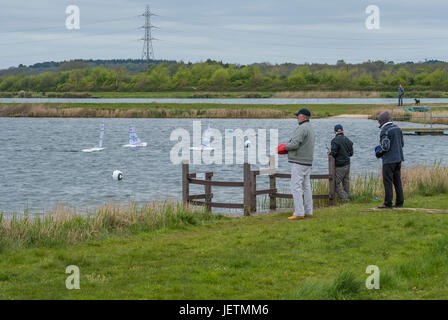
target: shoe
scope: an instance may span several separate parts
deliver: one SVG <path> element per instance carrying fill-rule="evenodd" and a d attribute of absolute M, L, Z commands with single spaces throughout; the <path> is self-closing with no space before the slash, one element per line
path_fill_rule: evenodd
<path fill-rule="evenodd" d="M 306 218 L 310 218 L 314 216 L 311 214 L 305 214 L 304 217 Z"/>
<path fill-rule="evenodd" d="M 303 216 L 297 216 L 293 215 L 289 217 L 288 216 L 288 220 L 300 220 L 306 218 Z"/>
<path fill-rule="evenodd" d="M 383 205 L 376 207 L 379 209 L 393 209 L 393 206 L 387 206 L 383 204 Z"/>

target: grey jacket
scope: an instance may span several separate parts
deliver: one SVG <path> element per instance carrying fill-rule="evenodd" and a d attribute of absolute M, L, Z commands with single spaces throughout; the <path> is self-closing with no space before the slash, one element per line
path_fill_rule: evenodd
<path fill-rule="evenodd" d="M 398 94 L 400 97 L 404 95 L 404 88 L 400 87 L 398 89 Z"/>
<path fill-rule="evenodd" d="M 315 138 L 315 133 L 309 121 L 305 121 L 298 125 L 294 131 L 292 137 L 285 147 L 288 152 L 288 161 L 291 162 L 311 166 L 313 161 Z"/>
<path fill-rule="evenodd" d="M 401 129 L 397 126 L 391 122 L 389 122 L 384 124 L 381 128 L 380 139 L 380 145 L 383 145 L 383 142 L 386 137 L 390 140 L 390 147 L 388 151 L 384 152 L 382 159 L 383 165 L 388 164 L 400 163 L 400 162 L 404 161 L 403 149 L 404 145 L 404 141 Z"/>

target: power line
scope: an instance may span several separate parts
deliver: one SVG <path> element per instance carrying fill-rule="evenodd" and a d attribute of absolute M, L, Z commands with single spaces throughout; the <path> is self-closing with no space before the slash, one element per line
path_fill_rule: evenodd
<path fill-rule="evenodd" d="M 140 16 L 145 16 L 145 23 L 142 27 L 144 30 L 144 37 L 140 39 L 144 41 L 142 54 L 142 60 L 146 60 L 148 68 L 150 67 L 150 63 L 151 59 L 155 60 L 152 42 L 152 40 L 156 40 L 156 39 L 152 37 L 152 28 L 156 28 L 151 23 L 151 16 L 156 16 L 150 10 L 149 4 L 148 6 L 147 4 L 145 12 Z"/>
<path fill-rule="evenodd" d="M 24 41 L 13 43 L 0 43 L 0 46 L 7 46 L 24 44 L 33 43 L 37 43 L 49 41 L 60 40 L 70 40 L 74 39 L 74 40 L 78 39 L 81 40 L 85 38 L 90 37 L 98 36 L 115 34 L 128 33 L 137 30 L 136 28 L 131 28 L 133 29 L 129 29 L 121 31 L 116 31 L 103 33 L 93 34 L 75 34 L 71 37 L 67 37 L 67 36 L 48 39 L 43 39 Z"/>
<path fill-rule="evenodd" d="M 10 30 L 6 30 L 0 31 L 0 34 L 16 33 L 27 32 L 31 32 L 44 30 L 59 29 L 66 29 L 60 25 L 56 26 L 52 26 L 36 28 L 28 29 Z M 134 19 L 138 16 L 134 16 L 130 17 L 117 19 L 111 19 L 99 21 L 83 24 L 82 25 L 83 27 L 88 26 L 90 26 L 105 23 L 114 22 Z"/>

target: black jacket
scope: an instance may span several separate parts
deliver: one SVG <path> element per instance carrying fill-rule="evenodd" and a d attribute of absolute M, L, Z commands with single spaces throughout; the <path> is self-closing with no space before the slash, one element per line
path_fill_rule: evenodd
<path fill-rule="evenodd" d="M 336 136 L 331 142 L 331 150 L 330 154 L 335 158 L 335 166 L 340 167 L 350 164 L 350 157 L 353 156 L 353 142 L 342 133 L 336 135 Z"/>

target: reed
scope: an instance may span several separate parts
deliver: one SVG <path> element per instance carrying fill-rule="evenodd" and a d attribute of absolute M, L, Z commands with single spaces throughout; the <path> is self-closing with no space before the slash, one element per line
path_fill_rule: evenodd
<path fill-rule="evenodd" d="M 81 211 L 61 205 L 56 206 L 53 210 L 43 214 L 30 216 L 27 209 L 23 215 L 14 214 L 10 215 L 0 214 L 0 248 L 41 247 L 48 247 L 60 245 L 73 244 L 85 241 L 104 239 L 112 235 L 126 235 L 166 228 L 179 228 L 184 226 L 201 224 L 206 221 L 221 220 L 223 216 L 207 212 L 202 208 L 186 206 L 169 201 L 161 202 L 156 201 L 138 207 L 134 202 L 126 205 L 108 204 L 92 210 Z"/>
<path fill-rule="evenodd" d="M 411 197 L 416 195 L 429 196 L 448 193 L 448 167 L 441 166 L 441 163 L 435 163 L 431 166 L 413 166 L 402 170 L 402 180 L 405 197 Z M 353 202 L 369 202 L 376 199 L 383 200 L 384 194 L 384 190 L 381 173 L 362 173 L 351 176 L 350 184 L 351 196 Z M 328 194 L 328 181 L 324 180 L 312 180 L 312 188 L 313 194 Z M 290 199 L 277 199 L 277 208 L 293 208 L 293 201 Z M 269 210 L 269 196 L 263 196 L 258 203 L 258 207 L 262 210 Z M 323 207 L 328 205 L 328 200 L 314 200 L 314 207 Z M 281 193 L 290 193 L 289 189 L 285 188 Z"/>
<path fill-rule="evenodd" d="M 346 90 L 344 91 L 291 91 L 277 92 L 271 97 L 276 98 L 335 98 L 380 98 L 384 95 L 382 92 L 372 91 L 352 91 Z"/>
<path fill-rule="evenodd" d="M 49 106 L 41 104 L 23 104 L 19 105 L 5 105 L 0 108 L 0 117 L 27 117 L 80 118 L 284 118 L 292 115 L 288 110 L 255 108 L 216 108 L 204 109 L 186 106 L 182 106 L 178 108 L 159 107 L 127 109 L 107 109 L 74 107 L 63 107 Z"/>
<path fill-rule="evenodd" d="M 412 112 L 406 111 L 402 109 L 394 110 L 393 117 L 394 115 L 394 121 L 403 121 L 416 123 L 427 124 L 442 124 L 448 125 L 448 111 L 434 111 L 432 114 L 432 120 L 430 114 L 426 112 L 426 118 L 424 112 Z M 376 119 L 377 115 L 386 109 L 378 107 L 371 110 L 370 119 Z M 391 112 L 389 109 L 389 113 Z"/>

